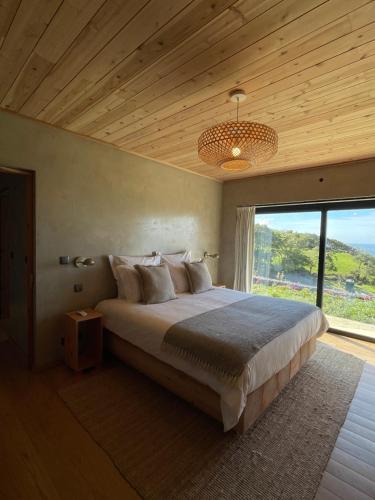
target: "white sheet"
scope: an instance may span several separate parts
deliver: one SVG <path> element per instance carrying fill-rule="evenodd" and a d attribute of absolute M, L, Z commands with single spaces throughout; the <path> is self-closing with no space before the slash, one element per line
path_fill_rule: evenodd
<path fill-rule="evenodd" d="M 200 294 L 179 294 L 177 299 L 161 304 L 144 305 L 131 303 L 118 299 L 105 300 L 99 303 L 96 309 L 104 315 L 104 326 L 119 336 L 157 358 L 171 365 L 211 388 L 221 396 L 221 408 L 225 430 L 229 430 L 237 424 L 246 402 L 246 395 L 260 386 L 273 375 L 287 365 L 302 345 L 314 335 L 323 333 L 327 329 L 328 324 L 323 313 L 319 310 L 315 311 L 295 326 L 263 347 L 249 362 L 247 368 L 238 380 L 236 386 L 225 384 L 214 375 L 192 364 L 187 360 L 179 358 L 161 350 L 161 346 L 164 335 L 170 326 L 178 322 L 201 313 L 227 305 L 246 298 L 247 294 L 229 289 L 215 288 Z"/>

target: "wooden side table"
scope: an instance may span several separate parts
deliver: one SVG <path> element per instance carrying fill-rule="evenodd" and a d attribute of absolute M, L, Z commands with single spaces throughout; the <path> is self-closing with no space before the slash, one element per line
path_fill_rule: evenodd
<path fill-rule="evenodd" d="M 86 316 L 79 315 L 76 311 L 65 314 L 65 360 L 66 364 L 76 371 L 80 371 L 101 365 L 102 356 L 102 314 L 92 309 L 85 309 Z"/>

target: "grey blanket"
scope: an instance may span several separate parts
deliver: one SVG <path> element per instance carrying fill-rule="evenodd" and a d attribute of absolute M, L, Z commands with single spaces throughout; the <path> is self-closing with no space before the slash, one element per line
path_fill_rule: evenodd
<path fill-rule="evenodd" d="M 293 327 L 300 321 L 318 308 L 310 304 L 282 299 L 255 295 L 245 299 L 223 307 L 200 314 L 177 323 L 170 327 L 164 337 L 163 344 L 164 348 L 228 380 L 235 381 L 242 373 L 247 364 L 251 359 L 263 346 Z"/>

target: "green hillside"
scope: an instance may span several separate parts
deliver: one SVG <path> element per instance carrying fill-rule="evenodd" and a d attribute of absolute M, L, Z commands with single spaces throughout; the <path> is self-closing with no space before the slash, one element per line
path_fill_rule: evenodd
<path fill-rule="evenodd" d="M 318 235 L 271 229 L 264 225 L 257 224 L 255 233 L 254 274 L 257 278 L 254 284 L 254 290 L 258 293 L 315 303 L 316 285 L 318 271 L 319 239 Z M 357 249 L 338 240 L 328 239 L 326 250 L 324 309 L 327 314 L 375 324 L 375 256 Z"/>
<path fill-rule="evenodd" d="M 276 278 L 278 273 L 291 274 L 298 274 L 305 277 L 316 278 L 318 270 L 319 238 L 316 234 L 301 233 L 271 229 L 264 225 L 257 224 L 255 236 L 255 271 L 262 271 L 262 267 L 269 267 L 269 277 Z M 364 289 L 375 294 L 375 256 L 357 249 L 337 240 L 327 238 L 326 263 L 326 283 L 341 289 L 345 289 L 345 282 L 349 279 L 353 280 L 357 288 Z"/>

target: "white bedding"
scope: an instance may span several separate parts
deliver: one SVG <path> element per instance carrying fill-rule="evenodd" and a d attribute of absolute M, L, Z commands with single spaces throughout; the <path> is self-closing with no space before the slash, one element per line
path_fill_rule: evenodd
<path fill-rule="evenodd" d="M 273 375 L 286 366 L 304 343 L 315 335 L 323 333 L 327 329 L 328 325 L 324 315 L 320 310 L 316 310 L 295 326 L 266 345 L 250 360 L 245 371 L 235 386 L 227 384 L 210 373 L 192 364 L 188 360 L 182 359 L 169 353 L 162 351 L 161 346 L 165 332 L 175 323 L 210 310 L 215 309 L 246 298 L 247 294 L 223 288 L 216 288 L 200 294 L 179 294 L 178 299 L 160 304 L 145 305 L 137 303 L 131 303 L 118 299 L 112 299 L 101 301 L 96 307 L 104 316 L 104 326 L 114 333 L 148 353 L 182 371 L 195 379 L 211 388 L 221 396 L 221 408 L 224 426 L 224 430 L 229 430 L 237 424 L 246 402 L 246 395 L 255 390 Z"/>

